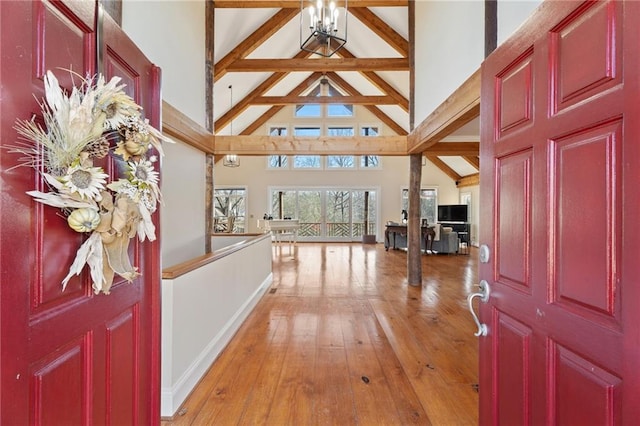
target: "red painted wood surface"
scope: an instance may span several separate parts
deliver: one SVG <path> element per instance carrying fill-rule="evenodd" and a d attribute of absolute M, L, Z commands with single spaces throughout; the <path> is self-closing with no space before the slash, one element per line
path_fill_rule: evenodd
<path fill-rule="evenodd" d="M 640 322 L 640 263 L 638 259 L 640 234 L 638 185 L 640 181 L 640 86 L 637 72 L 640 55 L 640 5 L 636 2 L 602 1 L 596 2 L 545 1 L 532 20 L 484 62 L 482 72 L 482 132 L 481 161 L 483 207 L 480 240 L 492 249 L 491 261 L 480 266 L 480 277 L 491 283 L 491 300 L 481 306 L 481 319 L 489 326 L 489 335 L 480 339 L 480 418 L 482 424 L 632 424 L 640 417 L 640 341 L 638 329 Z"/>
<path fill-rule="evenodd" d="M 82 236 L 69 228 L 56 209 L 35 203 L 24 191 L 45 188 L 38 174 L 29 168 L 8 169 L 17 163 L 17 156 L 0 149 L 0 278 L 1 395 L 0 424 L 157 424 L 159 420 L 159 241 L 141 244 L 133 239 L 129 253 L 143 275 L 131 284 L 116 279 L 110 295 L 93 295 L 88 272 L 72 279 L 63 293 L 60 285 L 82 241 Z M 96 59 L 95 2 L 0 2 L 2 61 L 1 65 L 2 101 L 0 105 L 0 142 L 3 146 L 15 144 L 17 136 L 13 128 L 16 118 L 28 119 L 40 111 L 33 94 L 39 99 L 43 96 L 43 76 L 46 70 L 54 70 L 64 88 L 73 84 L 69 73 L 60 69 L 71 69 L 81 75 L 94 75 Z M 153 125 L 159 126 L 159 72 L 112 22 L 105 22 L 105 74 L 122 76 L 128 92 L 144 108 Z M 111 155 L 103 164 L 111 174 L 122 167 L 122 161 Z M 159 220 L 154 218 L 158 230 Z"/>

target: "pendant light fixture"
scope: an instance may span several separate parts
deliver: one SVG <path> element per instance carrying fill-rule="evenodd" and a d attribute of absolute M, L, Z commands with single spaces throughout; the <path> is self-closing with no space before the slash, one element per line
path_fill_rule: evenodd
<path fill-rule="evenodd" d="M 226 154 L 223 159 L 223 165 L 227 167 L 239 167 L 240 163 L 238 155 L 232 154 Z M 230 91 L 230 111 L 233 107 L 233 92 L 232 85 L 229 85 L 228 87 Z M 230 135 L 233 135 L 233 118 L 230 123 Z"/>
<path fill-rule="evenodd" d="M 347 43 L 347 0 L 342 1 L 306 0 L 301 0 L 300 29 L 300 49 L 326 57 L 330 57 L 343 46 Z"/>

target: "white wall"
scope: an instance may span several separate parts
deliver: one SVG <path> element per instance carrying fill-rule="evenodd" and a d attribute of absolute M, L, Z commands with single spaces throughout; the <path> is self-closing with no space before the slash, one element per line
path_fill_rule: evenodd
<path fill-rule="evenodd" d="M 437 1 L 417 0 L 415 6 L 415 53 L 415 124 L 419 124 L 458 88 L 466 79 L 478 69 L 484 55 L 484 1 Z"/>
<path fill-rule="evenodd" d="M 123 0 L 122 28 L 150 60 L 162 69 L 162 96 L 164 100 L 201 125 L 205 123 L 205 1 L 201 0 L 196 1 L 186 0 L 177 1 Z"/>
<path fill-rule="evenodd" d="M 162 261 L 163 267 L 169 267 L 204 254 L 205 242 L 205 211 L 206 169 L 205 154 L 183 143 L 178 142 L 164 145 L 165 156 L 163 160 L 161 189 L 163 194 L 163 201 L 161 213 L 162 251 Z"/>
<path fill-rule="evenodd" d="M 497 19 L 498 25 L 498 35 L 497 40 L 499 46 L 518 29 L 542 2 L 541 0 L 498 0 L 498 6 Z"/>

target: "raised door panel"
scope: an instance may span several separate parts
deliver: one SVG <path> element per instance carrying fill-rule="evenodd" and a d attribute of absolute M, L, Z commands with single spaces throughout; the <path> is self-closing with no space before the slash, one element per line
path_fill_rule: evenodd
<path fill-rule="evenodd" d="M 139 330 L 140 322 L 138 305 L 137 304 L 106 324 L 106 387 L 106 423 L 116 425 L 135 424 L 136 418 L 140 402 L 139 395 L 140 387 L 139 372 L 137 366 L 140 360 Z"/>
<path fill-rule="evenodd" d="M 553 87 L 552 85 L 553 103 L 552 112 L 557 112 L 575 105 L 615 86 L 622 82 L 621 74 L 622 56 L 620 31 L 621 27 L 621 8 L 611 1 L 606 2 L 586 3 L 578 8 L 575 12 L 550 31 L 550 40 L 552 56 Z"/>
<path fill-rule="evenodd" d="M 495 329 L 497 336 L 497 357 L 495 361 L 496 367 L 494 371 L 497 386 L 495 398 L 496 419 L 499 419 L 499 424 L 510 425 L 526 425 L 531 423 L 532 394 L 531 390 L 532 360 L 532 332 L 531 328 L 503 312 L 497 312 Z"/>
<path fill-rule="evenodd" d="M 32 44 L 34 94 L 39 97 L 42 93 L 42 80 L 47 70 L 54 70 L 62 86 L 69 91 L 77 80 L 95 72 L 95 33 L 93 27 L 94 5 L 77 2 L 68 4 L 46 1 L 33 2 L 34 38 Z M 73 277 L 67 287 L 67 291 L 61 292 L 61 283 L 68 272 L 59 265 L 70 265 L 75 256 L 75 250 L 83 242 L 83 236 L 69 229 L 63 217 L 58 210 L 35 204 L 34 236 L 33 241 L 37 242 L 33 247 L 36 261 L 35 279 L 31 280 L 32 290 L 32 315 L 45 315 L 52 309 L 60 309 L 62 305 L 69 304 L 90 294 L 82 286 L 82 277 Z M 49 190 L 44 181 L 31 170 L 34 176 L 33 182 L 25 182 L 29 190 L 36 189 L 46 192 Z M 39 119 L 40 112 L 38 107 L 34 112 Z M 64 70 L 74 71 L 75 75 Z M 58 47 L 65 46 L 64 50 Z"/>
<path fill-rule="evenodd" d="M 616 121 L 584 131 L 581 131 L 552 141 L 550 164 L 554 171 L 551 185 L 555 197 L 551 206 L 555 240 L 553 300 L 580 315 L 609 317 L 611 321 L 618 322 L 620 313 L 618 278 L 622 231 L 621 221 L 622 205 L 621 183 L 618 179 L 621 174 L 621 153 L 622 121 Z"/>
<path fill-rule="evenodd" d="M 497 260 L 496 281 L 501 283 L 510 285 L 519 290 L 530 293 L 531 232 L 531 186 L 532 150 L 522 152 L 497 159 L 496 169 L 496 199 L 495 203 L 496 219 L 496 254 Z"/>
<path fill-rule="evenodd" d="M 32 389 L 30 405 L 31 424 L 40 425 L 78 425 L 87 423 L 92 408 L 91 367 L 92 340 L 90 335 L 86 335 L 62 347 L 57 351 L 34 363 L 31 368 L 31 377 Z"/>
<path fill-rule="evenodd" d="M 496 131 L 497 139 L 509 134 L 531 122 L 533 117 L 533 90 L 532 67 L 532 60 L 533 48 L 525 52 L 496 76 L 496 118 L 497 122 Z"/>
<path fill-rule="evenodd" d="M 551 418 L 556 419 L 557 423 L 563 425 L 577 425 L 581 424 L 606 425 L 621 424 L 621 388 L 622 380 L 602 367 L 593 363 L 570 350 L 554 343 L 552 353 L 552 388 L 549 394 L 552 399 L 549 405 Z"/>

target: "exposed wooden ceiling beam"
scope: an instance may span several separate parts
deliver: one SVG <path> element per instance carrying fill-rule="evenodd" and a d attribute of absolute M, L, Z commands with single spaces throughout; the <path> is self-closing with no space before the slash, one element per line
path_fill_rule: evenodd
<path fill-rule="evenodd" d="M 237 103 L 228 111 L 216 120 L 214 125 L 216 130 L 222 129 L 223 128 L 248 108 L 256 98 L 260 97 L 288 75 L 287 71 L 286 72 L 274 73 L 264 81 L 250 93 Z M 305 58 L 311 55 L 309 52 L 301 51 L 293 57 L 296 58 Z"/>
<path fill-rule="evenodd" d="M 456 181 L 456 185 L 458 188 L 471 186 L 475 186 L 480 184 L 480 175 L 481 174 L 478 173 L 466 176 L 465 176 Z"/>
<path fill-rule="evenodd" d="M 213 3 L 216 8 L 291 8 L 300 9 L 300 0 L 235 0 L 214 0 Z M 348 0 L 348 5 L 351 7 L 402 7 L 408 5 L 408 0 Z M 341 7 L 345 3 L 339 0 L 335 2 L 337 6 Z"/>
<path fill-rule="evenodd" d="M 409 71 L 409 63 L 407 58 L 318 58 L 316 59 L 240 59 L 235 61 L 227 66 L 227 72 L 301 72 L 318 71 L 322 72 L 337 71 Z"/>
<path fill-rule="evenodd" d="M 385 124 L 392 130 L 397 134 L 406 136 L 408 133 L 405 129 L 394 120 L 376 106 L 369 105 L 365 105 L 364 108 L 368 109 L 370 112 Z"/>
<path fill-rule="evenodd" d="M 249 135 L 256 131 L 257 129 L 265 123 L 279 111 L 285 107 L 281 106 L 273 106 L 241 132 L 241 135 Z M 299 95 L 309 88 L 310 85 L 315 83 L 321 76 L 321 73 L 313 73 L 297 86 L 287 94 L 293 96 Z"/>
<path fill-rule="evenodd" d="M 408 41 L 374 13 L 366 7 L 350 7 L 347 12 L 358 19 L 392 47 L 404 57 L 408 57 L 409 51 L 409 45 Z"/>
<path fill-rule="evenodd" d="M 386 94 L 395 98 L 398 104 L 404 111 L 409 112 L 409 101 L 397 90 L 384 79 L 374 72 L 372 71 L 360 71 L 360 73 L 379 89 Z M 343 47 L 336 53 L 344 58 L 356 58 L 347 48 Z"/>
<path fill-rule="evenodd" d="M 398 135 L 407 135 L 407 131 L 377 107 L 372 105 L 366 105 L 363 107 L 367 109 L 391 129 Z M 327 73 L 327 75 L 330 79 L 344 90 L 354 95 L 359 95 L 360 93 L 352 86 L 335 72 Z"/>
<path fill-rule="evenodd" d="M 257 155 L 372 155 L 397 156 L 406 155 L 406 136 L 352 137 L 278 137 L 254 135 L 250 136 L 215 136 L 216 154 Z"/>
<path fill-rule="evenodd" d="M 480 70 L 478 69 L 475 73 L 464 82 L 459 88 L 421 123 L 413 130 L 409 136 L 409 153 L 419 153 L 424 151 L 478 116 L 480 112 Z"/>
<path fill-rule="evenodd" d="M 442 171 L 452 179 L 456 182 L 461 179 L 461 176 L 445 163 L 436 156 L 427 155 L 429 156 L 426 156 L 429 161 L 433 163 L 436 167 Z"/>
<path fill-rule="evenodd" d="M 241 42 L 232 50 L 215 64 L 214 69 L 214 81 L 218 81 L 223 76 L 227 73 L 227 66 L 237 60 L 245 58 L 258 47 L 267 40 L 281 28 L 283 24 L 290 20 L 298 14 L 297 9 L 281 9 L 267 21 Z"/>
<path fill-rule="evenodd" d="M 204 128 L 190 118 L 168 103 L 163 100 L 162 107 L 162 132 L 203 152 L 211 154 L 214 152 L 214 144 L 213 135 Z"/>
<path fill-rule="evenodd" d="M 395 99 L 390 96 L 365 96 L 359 95 L 357 96 L 265 96 L 257 98 L 253 101 L 253 105 L 270 105 L 313 104 L 334 104 L 357 105 L 396 105 Z"/>
<path fill-rule="evenodd" d="M 431 146 L 423 151 L 424 155 L 447 156 L 470 156 L 479 155 L 479 142 L 442 142 Z"/>
<path fill-rule="evenodd" d="M 480 168 L 480 161 L 478 156 L 463 156 L 463 158 L 477 170 L 481 169 Z"/>

